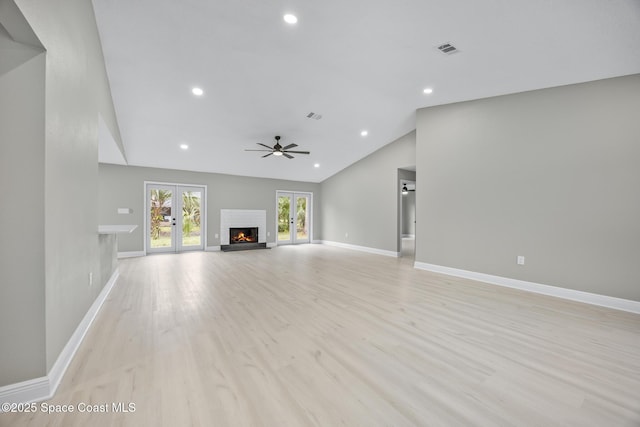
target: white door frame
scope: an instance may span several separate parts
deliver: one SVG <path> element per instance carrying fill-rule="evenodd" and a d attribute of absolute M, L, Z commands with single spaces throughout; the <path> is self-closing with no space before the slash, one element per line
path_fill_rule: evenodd
<path fill-rule="evenodd" d="M 207 185 L 203 184 L 187 184 L 152 181 L 144 181 L 143 186 L 144 195 L 143 200 L 143 208 L 144 216 L 143 226 L 144 232 L 143 245 L 145 254 L 154 253 L 172 253 L 190 251 L 198 251 L 205 250 L 207 241 Z M 148 190 L 149 186 L 154 187 L 165 187 L 173 192 L 172 196 L 176 202 L 176 206 L 172 206 L 172 213 L 181 212 L 182 208 L 182 198 L 178 198 L 176 195 L 186 189 L 194 188 L 203 192 L 200 209 L 201 221 L 201 245 L 183 247 L 181 240 L 182 230 L 182 216 L 176 216 L 176 224 L 173 228 L 172 233 L 172 246 L 168 248 L 158 249 L 150 249 L 150 227 L 149 214 L 150 216 Z"/>
<path fill-rule="evenodd" d="M 275 200 L 276 207 L 275 222 L 275 241 L 276 245 L 300 244 L 313 242 L 313 193 L 305 191 L 277 190 Z M 298 196 L 308 197 L 307 210 L 309 222 L 307 227 L 308 233 L 308 239 L 301 242 L 297 240 L 297 233 L 294 231 L 295 227 L 295 218 L 293 222 L 294 226 L 292 229 L 290 224 L 290 239 L 287 241 L 279 241 L 278 228 L 278 214 L 279 198 L 282 196 L 290 196 L 290 208 L 295 205 L 297 195 Z"/>

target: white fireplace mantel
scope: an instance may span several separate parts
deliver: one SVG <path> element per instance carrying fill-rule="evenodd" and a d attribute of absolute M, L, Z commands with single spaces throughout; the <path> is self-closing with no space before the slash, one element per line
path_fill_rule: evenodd
<path fill-rule="evenodd" d="M 221 209 L 220 245 L 229 245 L 229 228 L 254 227 L 258 227 L 258 243 L 266 243 L 266 210 L 252 210 L 230 209 Z"/>

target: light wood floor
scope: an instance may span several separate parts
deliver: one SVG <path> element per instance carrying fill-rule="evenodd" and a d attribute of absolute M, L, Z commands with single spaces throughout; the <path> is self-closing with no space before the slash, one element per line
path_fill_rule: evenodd
<path fill-rule="evenodd" d="M 316 245 L 257 251 L 163 255 L 124 260 L 120 264 L 121 276 L 89 332 L 50 404 L 134 402 L 136 413 L 0 415 L 0 425 L 19 426 L 379 426 L 640 426 L 640 316 L 412 269 L 409 257 L 399 259 Z"/>

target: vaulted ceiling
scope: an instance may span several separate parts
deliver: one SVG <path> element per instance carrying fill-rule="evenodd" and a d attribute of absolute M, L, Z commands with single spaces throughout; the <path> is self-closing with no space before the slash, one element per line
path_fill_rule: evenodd
<path fill-rule="evenodd" d="M 497 0 L 348 0 L 299 1 L 145 0 L 127 1 L 93 0 L 96 16 L 127 164 L 316 182 L 321 181 L 415 128 L 415 112 L 418 108 L 631 74 L 640 72 L 640 2 L 636 0 L 565 0 L 561 1 Z M 260 148 L 257 143 L 274 145 L 274 135 L 282 135 L 281 145 L 298 144 L 295 150 L 311 151 L 310 155 L 260 157 L 269 153 L 244 151 Z M 100 162 L 126 163 L 119 151 L 101 147 Z M 458 49 L 454 54 L 443 54 L 437 47 L 449 43 Z M 294 14 L 298 20 L 294 25 L 283 21 L 284 14 Z M 205 91 L 201 97 L 191 93 L 195 86 Z M 306 117 L 311 113 L 322 116 L 318 119 Z M 101 135 L 101 145 L 110 138 Z"/>

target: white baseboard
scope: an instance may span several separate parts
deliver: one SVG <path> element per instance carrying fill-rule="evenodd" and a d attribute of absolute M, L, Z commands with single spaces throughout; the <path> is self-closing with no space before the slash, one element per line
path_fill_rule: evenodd
<path fill-rule="evenodd" d="M 337 247 L 365 252 L 381 255 L 393 257 L 399 257 L 401 253 L 381 249 L 361 246 L 331 241 L 322 240 L 318 241 L 325 245 Z"/>
<path fill-rule="evenodd" d="M 28 403 L 48 399 L 50 394 L 50 382 L 47 376 L 8 385 L 0 388 L 0 403 Z M 0 413 L 4 412 L 0 407 Z"/>
<path fill-rule="evenodd" d="M 105 285 L 102 290 L 89 309 L 65 346 L 47 376 L 5 386 L 0 388 L 0 403 L 25 403 L 36 402 L 50 399 L 54 394 L 67 369 L 101 307 L 115 284 L 119 276 L 119 271 L 116 269 L 109 280 Z"/>
<path fill-rule="evenodd" d="M 119 276 L 119 271 L 117 267 L 113 274 L 91 306 L 58 357 L 52 368 L 48 374 L 51 390 L 51 395 L 54 394 L 67 368 L 78 349 L 102 305 L 111 291 Z"/>
<path fill-rule="evenodd" d="M 268 248 L 272 248 L 277 246 L 277 243 L 275 242 L 267 242 L 267 246 Z"/>
<path fill-rule="evenodd" d="M 415 237 L 415 235 L 413 234 L 402 234 L 401 238 L 406 239 L 414 239 Z"/>
<path fill-rule="evenodd" d="M 569 300 L 631 312 L 640 314 L 640 302 L 619 298 L 596 294 L 575 290 L 514 279 L 442 266 L 419 262 L 415 262 L 413 267 L 420 269 L 478 281 L 491 284 L 557 297 Z"/>
<path fill-rule="evenodd" d="M 118 252 L 118 256 L 117 254 L 118 259 L 137 257 L 145 256 L 146 255 L 144 251 L 130 251 L 128 252 Z"/>
<path fill-rule="evenodd" d="M 312 240 L 311 243 L 314 244 L 321 244 L 324 242 L 321 240 Z"/>

